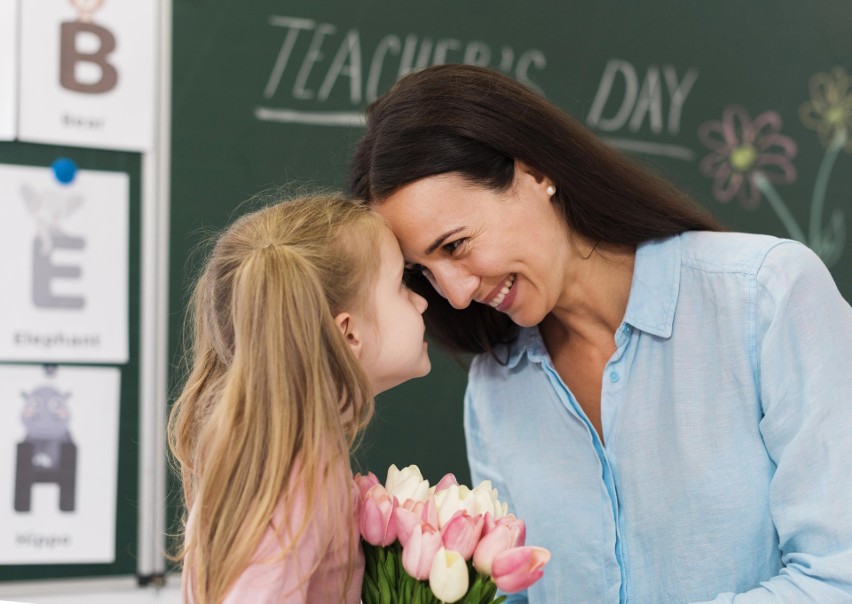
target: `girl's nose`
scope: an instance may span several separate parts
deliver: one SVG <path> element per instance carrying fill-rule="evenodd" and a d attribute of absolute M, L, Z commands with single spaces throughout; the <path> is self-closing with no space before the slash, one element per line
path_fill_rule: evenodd
<path fill-rule="evenodd" d="M 420 314 L 424 313 L 428 306 L 427 300 L 422 296 L 411 290 L 409 290 L 412 297 L 415 308 L 418 310 Z"/>

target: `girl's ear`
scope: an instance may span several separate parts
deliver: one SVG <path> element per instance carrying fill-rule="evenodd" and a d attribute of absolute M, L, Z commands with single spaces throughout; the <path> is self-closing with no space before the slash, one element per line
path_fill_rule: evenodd
<path fill-rule="evenodd" d="M 352 350 L 356 358 L 360 359 L 362 344 L 355 328 L 355 319 L 350 313 L 342 312 L 335 316 L 334 320 L 348 344 Z"/>

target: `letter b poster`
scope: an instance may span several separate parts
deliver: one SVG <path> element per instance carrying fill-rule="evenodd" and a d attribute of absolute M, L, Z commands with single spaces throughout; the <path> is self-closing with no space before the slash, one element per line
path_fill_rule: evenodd
<path fill-rule="evenodd" d="M 150 150 L 153 139 L 153 121 L 156 85 L 155 66 L 157 43 L 155 22 L 158 3 L 150 1 L 78 0 L 39 0 L 21 2 L 19 132 L 19 140 L 53 144 L 137 151 Z"/>
<path fill-rule="evenodd" d="M 4 284 L 0 304 L 0 361 L 59 363 L 125 363 L 128 358 L 128 233 L 129 179 L 126 173 L 79 170 L 69 184 L 62 184 L 48 167 L 0 165 L 0 283 Z"/>

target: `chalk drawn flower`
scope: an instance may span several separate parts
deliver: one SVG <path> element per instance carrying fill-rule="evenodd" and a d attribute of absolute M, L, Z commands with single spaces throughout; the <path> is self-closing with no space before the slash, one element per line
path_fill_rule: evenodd
<path fill-rule="evenodd" d="M 704 175 L 713 179 L 713 195 L 721 203 L 728 203 L 735 197 L 745 209 L 756 209 L 760 203 L 761 197 L 760 179 L 764 179 L 772 183 L 789 184 L 796 179 L 796 170 L 792 162 L 797 150 L 795 142 L 790 138 L 779 133 L 782 125 L 780 115 L 774 111 L 767 111 L 752 119 L 746 110 L 739 106 L 733 105 L 725 108 L 721 120 L 706 122 L 699 127 L 698 134 L 700 140 L 711 152 L 700 161 L 700 170 Z"/>
<path fill-rule="evenodd" d="M 817 73 L 810 80 L 811 100 L 804 103 L 800 108 L 800 116 L 803 123 L 817 132 L 823 145 L 828 149 L 843 147 L 848 152 L 852 152 L 852 89 L 852 78 L 843 67 L 832 68 L 830 73 Z"/>

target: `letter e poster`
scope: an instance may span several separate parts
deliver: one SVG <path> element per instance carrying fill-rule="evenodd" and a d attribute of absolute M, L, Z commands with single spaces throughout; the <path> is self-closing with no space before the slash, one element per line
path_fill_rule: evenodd
<path fill-rule="evenodd" d="M 83 563 L 112 563 L 115 559 L 115 534 L 117 495 L 118 430 L 120 389 L 120 372 L 117 368 L 44 365 L 0 365 L 0 565 Z"/>
<path fill-rule="evenodd" d="M 155 95 L 157 90 L 155 73 L 157 41 L 155 24 L 158 2 L 151 1 L 77 0 L 39 0 L 20 2 L 21 41 L 19 111 L 19 136 L 20 140 L 54 144 L 138 151 L 148 150 L 152 147 Z"/>
<path fill-rule="evenodd" d="M 128 358 L 128 234 L 129 178 L 126 173 L 79 170 L 71 182 L 62 185 L 49 167 L 0 165 L 0 281 L 3 285 L 3 294 L 0 298 L 0 361 L 58 363 L 125 363 Z"/>

